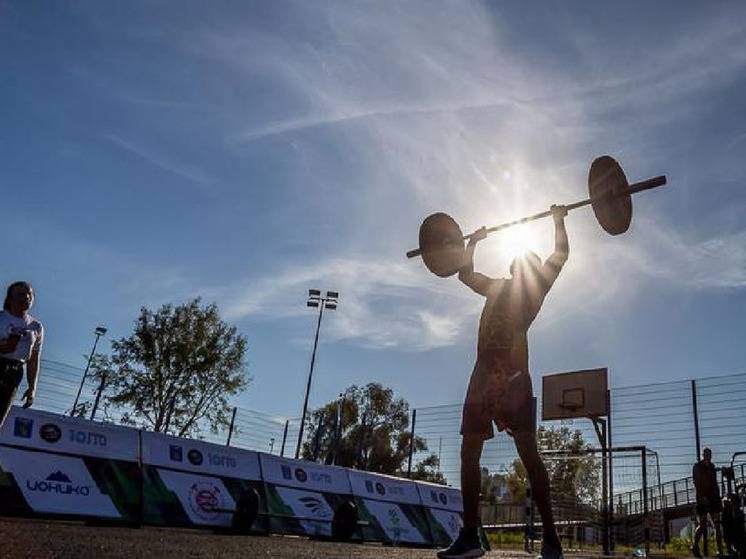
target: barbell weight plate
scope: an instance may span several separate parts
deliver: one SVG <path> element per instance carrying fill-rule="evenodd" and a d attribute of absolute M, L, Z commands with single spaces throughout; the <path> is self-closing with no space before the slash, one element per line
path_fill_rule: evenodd
<path fill-rule="evenodd" d="M 242 534 L 250 534 L 253 525 L 259 513 L 259 504 L 260 498 L 255 488 L 249 486 L 241 495 L 236 503 L 236 509 L 233 513 L 232 522 L 232 528 L 234 532 Z"/>
<path fill-rule="evenodd" d="M 429 215 L 423 222 L 419 231 L 419 245 L 422 252 L 422 257 L 425 264 L 430 271 L 440 277 L 448 277 L 456 273 L 463 265 L 465 252 L 463 234 L 457 222 L 447 214 L 440 212 Z"/>
<path fill-rule="evenodd" d="M 632 217 L 632 206 L 631 195 L 627 192 L 629 185 L 625 175 L 621 167 L 615 159 L 606 155 L 596 158 L 593 162 L 590 169 L 588 182 L 589 192 L 592 207 L 597 220 L 603 229 L 611 235 L 618 235 L 627 231 L 630 225 Z"/>
<path fill-rule="evenodd" d="M 358 525 L 358 519 L 359 517 L 357 505 L 351 501 L 343 501 L 337 508 L 334 514 L 332 525 L 332 539 L 339 541 L 349 541 L 352 537 Z"/>

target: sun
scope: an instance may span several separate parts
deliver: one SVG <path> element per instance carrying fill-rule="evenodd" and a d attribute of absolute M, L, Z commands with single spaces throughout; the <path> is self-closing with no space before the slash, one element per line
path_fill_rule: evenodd
<path fill-rule="evenodd" d="M 524 225 L 517 225 L 496 234 L 499 239 L 498 243 L 501 254 L 510 262 L 517 256 L 521 256 L 531 251 L 537 253 L 539 243 L 536 235 L 534 231 L 531 227 Z"/>

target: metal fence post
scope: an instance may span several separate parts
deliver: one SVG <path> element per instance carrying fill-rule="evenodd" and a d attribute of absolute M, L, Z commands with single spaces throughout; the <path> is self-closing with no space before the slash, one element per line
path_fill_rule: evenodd
<path fill-rule="evenodd" d="M 282 457 L 284 456 L 285 446 L 286 444 L 289 425 L 289 418 L 285 423 L 283 434 L 282 442 L 281 446 L 280 455 Z"/>
<path fill-rule="evenodd" d="M 650 532 L 648 508 L 648 496 L 647 473 L 647 447 L 643 447 L 641 452 L 642 458 L 642 482 L 643 486 L 642 488 L 643 496 L 643 521 L 645 544 L 645 556 L 650 557 Z"/>
<path fill-rule="evenodd" d="M 232 436 L 234 428 L 236 414 L 237 412 L 237 407 L 234 406 L 231 417 L 228 434 L 226 444 L 226 446 L 230 446 Z"/>
<path fill-rule="evenodd" d="M 694 427 L 696 450 L 696 461 L 700 461 L 701 451 L 701 444 L 699 424 L 698 408 L 697 399 L 696 380 L 691 380 L 692 401 L 693 415 Z"/>
<path fill-rule="evenodd" d="M 413 457 L 415 442 L 415 434 L 416 418 L 416 414 L 417 410 L 415 408 L 412 413 L 412 423 L 410 435 L 411 435 L 410 442 L 410 447 L 409 452 L 407 473 L 407 477 L 411 478 L 412 461 Z"/>

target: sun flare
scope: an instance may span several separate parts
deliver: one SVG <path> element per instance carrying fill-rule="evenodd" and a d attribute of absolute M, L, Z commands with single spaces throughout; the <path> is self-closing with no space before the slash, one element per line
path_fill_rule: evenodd
<path fill-rule="evenodd" d="M 511 262 L 515 257 L 523 255 L 530 251 L 537 252 L 539 248 L 538 240 L 534 231 L 526 225 L 517 225 L 499 233 L 499 251 Z"/>

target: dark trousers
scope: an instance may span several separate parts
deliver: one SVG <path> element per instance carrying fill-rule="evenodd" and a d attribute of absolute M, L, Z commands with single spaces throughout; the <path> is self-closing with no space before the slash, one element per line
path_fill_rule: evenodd
<path fill-rule="evenodd" d="M 0 358 L 0 426 L 1 428 L 11 408 L 18 387 L 23 377 L 23 363 L 19 361 L 11 360 Z"/>

